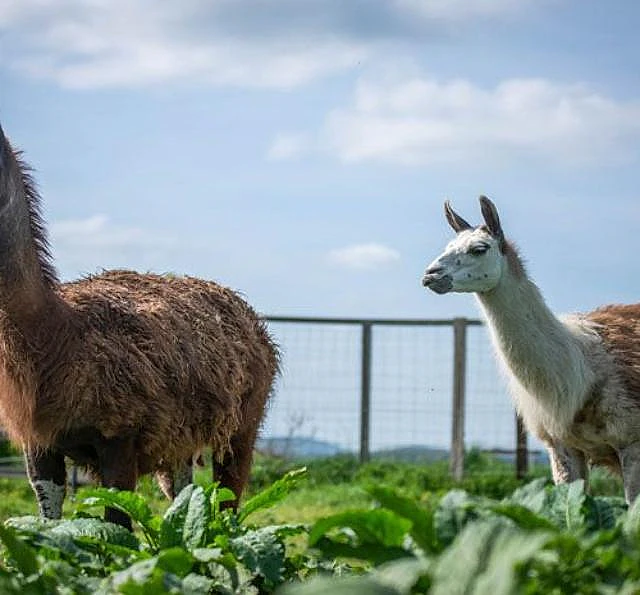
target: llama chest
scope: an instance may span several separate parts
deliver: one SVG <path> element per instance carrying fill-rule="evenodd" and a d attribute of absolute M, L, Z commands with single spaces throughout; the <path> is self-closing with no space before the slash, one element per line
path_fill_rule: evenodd
<path fill-rule="evenodd" d="M 620 442 L 620 437 L 610 423 L 610 417 L 606 401 L 602 401 L 600 394 L 595 398 L 590 399 L 576 415 L 573 422 L 569 427 L 562 441 L 567 445 L 584 452 L 591 464 L 604 465 L 614 470 L 619 469 L 618 462 L 617 447 Z"/>

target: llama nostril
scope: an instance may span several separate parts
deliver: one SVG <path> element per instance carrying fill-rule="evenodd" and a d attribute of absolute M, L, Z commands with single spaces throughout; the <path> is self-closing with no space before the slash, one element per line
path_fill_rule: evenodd
<path fill-rule="evenodd" d="M 444 267 L 440 265 L 434 265 L 427 268 L 424 274 L 422 281 L 422 285 L 427 287 L 441 277 L 444 271 Z"/>

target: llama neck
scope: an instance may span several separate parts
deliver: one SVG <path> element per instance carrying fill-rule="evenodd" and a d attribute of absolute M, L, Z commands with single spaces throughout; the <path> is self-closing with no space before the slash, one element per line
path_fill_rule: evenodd
<path fill-rule="evenodd" d="M 518 274 L 508 269 L 499 284 L 493 290 L 477 295 L 486 316 L 493 341 L 509 373 L 517 382 L 515 394 L 516 404 L 528 425 L 541 425 L 551 432 L 550 424 L 557 431 L 559 427 L 567 427 L 583 403 L 593 380 L 593 373 L 589 366 L 579 339 L 550 311 L 537 287 L 524 273 Z M 544 411 L 546 420 L 539 419 L 541 414 L 532 411 Z"/>
<path fill-rule="evenodd" d="M 52 290 L 46 284 L 38 261 L 36 249 L 28 234 L 22 235 L 28 228 L 24 222 L 17 221 L 11 217 L 4 216 L 0 218 L 0 307 L 8 317 L 20 326 L 20 322 L 32 319 L 46 307 L 51 298 Z"/>
<path fill-rule="evenodd" d="M 55 300 L 56 274 L 50 259 L 44 224 L 40 215 L 40 199 L 27 166 L 13 149 L 0 128 L 0 308 L 6 317 L 20 328 L 39 327 L 42 319 L 47 317 Z"/>

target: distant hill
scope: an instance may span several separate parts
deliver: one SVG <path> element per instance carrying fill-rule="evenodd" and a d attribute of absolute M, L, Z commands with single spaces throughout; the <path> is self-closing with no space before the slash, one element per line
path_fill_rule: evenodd
<path fill-rule="evenodd" d="M 289 458 L 319 458 L 333 456 L 347 452 L 343 448 L 329 442 L 315 439 L 310 437 L 271 437 L 269 438 L 259 438 L 256 445 L 257 450 L 266 453 Z"/>
<path fill-rule="evenodd" d="M 305 459 L 329 457 L 341 454 L 346 454 L 350 451 L 333 443 L 309 437 L 271 437 L 258 439 L 256 447 L 259 451 L 278 456 L 295 459 Z M 426 463 L 449 459 L 449 449 L 419 445 L 413 445 L 375 450 L 371 454 L 372 458 L 381 459 L 391 459 L 401 461 L 417 463 Z M 530 462 L 534 464 L 548 464 L 547 454 L 543 451 L 529 451 Z M 493 455 L 496 459 L 512 463 L 515 459 L 514 453 L 494 451 Z M 357 452 L 350 452 L 357 456 Z"/>
<path fill-rule="evenodd" d="M 268 438 L 259 438 L 256 446 L 259 451 L 289 458 L 317 458 L 328 457 L 348 453 L 349 451 L 333 443 L 309 437 L 270 437 Z M 421 446 L 410 446 L 385 449 L 372 452 L 372 457 L 379 458 L 385 458 L 413 462 L 429 462 L 446 459 L 450 456 L 448 450 Z"/>
<path fill-rule="evenodd" d="M 379 450 L 372 452 L 372 457 L 377 458 L 383 458 L 415 463 L 426 462 L 431 462 L 449 459 L 449 450 L 445 449 L 418 445 L 413 446 L 398 447 Z"/>

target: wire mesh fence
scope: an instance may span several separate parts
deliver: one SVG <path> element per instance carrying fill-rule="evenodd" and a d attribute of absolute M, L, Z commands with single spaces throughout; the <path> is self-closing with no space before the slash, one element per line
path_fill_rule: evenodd
<path fill-rule="evenodd" d="M 359 453 L 364 460 L 372 453 L 412 457 L 447 458 L 457 440 L 464 439 L 463 445 L 501 453 L 506 456 L 515 455 L 517 438 L 515 416 L 504 379 L 497 366 L 486 328 L 478 320 L 456 319 L 464 328 L 462 371 L 455 364 L 454 320 L 369 320 L 269 317 L 270 329 L 283 351 L 283 373 L 278 382 L 262 433 L 261 448 L 292 456 L 332 455 L 341 452 Z M 454 410 L 455 390 L 462 391 L 462 410 Z M 542 445 L 531 439 L 528 444 L 536 453 Z M 453 428 L 456 416 L 461 425 L 455 437 Z"/>
<path fill-rule="evenodd" d="M 479 321 L 460 318 L 452 320 L 394 320 L 267 317 L 271 332 L 282 349 L 282 373 L 278 379 L 262 431 L 259 446 L 261 450 L 292 457 L 330 456 L 340 453 L 356 453 L 365 461 L 373 454 L 419 459 L 451 459 L 454 474 L 462 472 L 462 457 L 456 463 L 455 452 L 474 447 L 514 458 L 517 449 L 516 420 L 504 379 L 498 369 L 487 330 Z M 541 455 L 543 448 L 538 441 L 528 438 L 529 455 Z M 461 345 L 456 339 L 456 326 L 464 331 Z"/>

